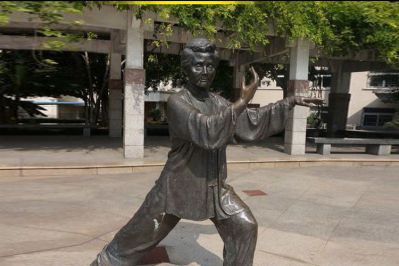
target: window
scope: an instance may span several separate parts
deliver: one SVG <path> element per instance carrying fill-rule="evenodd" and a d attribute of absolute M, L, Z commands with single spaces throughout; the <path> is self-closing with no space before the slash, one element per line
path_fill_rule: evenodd
<path fill-rule="evenodd" d="M 321 75 L 321 86 L 324 88 L 330 88 L 331 86 L 332 75 Z"/>
<path fill-rule="evenodd" d="M 380 114 L 378 117 L 378 121 L 377 125 L 382 127 L 385 123 L 392 121 L 393 117 L 393 114 Z"/>
<path fill-rule="evenodd" d="M 399 73 L 370 73 L 368 77 L 369 79 L 369 87 L 386 88 L 399 87 Z"/>
<path fill-rule="evenodd" d="M 362 122 L 362 126 L 366 128 L 376 128 L 383 127 L 386 122 L 388 122 L 392 121 L 392 120 L 395 110 L 390 108 L 364 108 L 363 111 Z"/>
<path fill-rule="evenodd" d="M 375 127 L 377 125 L 378 119 L 378 115 L 376 114 L 364 114 L 363 122 L 363 126 L 371 127 Z"/>

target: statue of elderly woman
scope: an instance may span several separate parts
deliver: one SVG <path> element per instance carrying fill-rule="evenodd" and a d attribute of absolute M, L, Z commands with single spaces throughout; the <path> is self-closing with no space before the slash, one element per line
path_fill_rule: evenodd
<path fill-rule="evenodd" d="M 199 221 L 209 219 L 214 223 L 224 243 L 224 265 L 233 266 L 252 266 L 257 237 L 257 223 L 249 208 L 226 182 L 227 175 L 226 160 L 226 146 L 235 137 L 248 141 L 260 140 L 284 130 L 289 110 L 296 104 L 308 106 L 321 100 L 310 98 L 290 97 L 263 107 L 252 109 L 246 107 L 255 94 L 259 81 L 257 73 L 251 68 L 253 79 L 249 85 L 242 83 L 239 100 L 232 103 L 220 96 L 209 91 L 216 72 L 219 59 L 215 45 L 203 38 L 196 38 L 187 44 L 182 54 L 182 67 L 188 77 L 188 82 L 184 89 L 170 97 L 168 101 L 168 117 L 171 146 L 167 162 L 159 178 L 132 219 L 115 235 L 113 239 L 98 255 L 92 266 L 126 266 L 137 265 L 143 255 L 157 245 L 175 226 L 181 218 Z"/>

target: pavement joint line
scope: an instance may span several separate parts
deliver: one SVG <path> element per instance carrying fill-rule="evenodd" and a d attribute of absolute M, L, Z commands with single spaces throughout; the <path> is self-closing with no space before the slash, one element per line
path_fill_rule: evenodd
<path fill-rule="evenodd" d="M 52 248 L 43 249 L 35 250 L 19 253 L 4 255 L 0 255 L 0 258 L 6 258 L 13 257 L 21 255 L 25 255 L 37 253 L 53 251 L 62 249 L 67 248 L 69 248 L 81 246 L 89 243 L 95 240 L 98 240 L 98 237 L 95 237 L 76 244 L 74 244 L 63 246 Z M 100 241 L 104 242 L 103 240 Z"/>
<path fill-rule="evenodd" d="M 57 232 L 64 233 L 78 235 L 91 238 L 97 238 L 97 236 L 95 236 L 87 234 L 76 232 L 61 230 L 56 229 L 46 228 L 31 226 L 17 225 L 5 223 L 1 223 L 5 225 L 10 225 L 16 227 L 30 229 L 40 230 L 42 231 Z"/>
<path fill-rule="evenodd" d="M 282 216 L 293 206 L 299 201 L 301 201 L 301 199 L 305 193 L 309 191 L 311 187 L 310 186 L 302 192 L 300 196 L 295 199 L 295 201 L 294 201 L 285 209 L 284 210 L 272 223 L 271 226 L 276 225 Z"/>
<path fill-rule="evenodd" d="M 322 253 L 326 248 L 328 244 L 331 240 L 331 239 L 333 236 L 333 235 L 341 223 L 342 221 L 346 219 L 345 214 L 338 222 L 334 227 L 332 231 L 330 233 L 321 250 Z"/>
<path fill-rule="evenodd" d="M 126 219 L 130 219 L 133 217 L 117 213 L 107 210 L 103 210 L 102 208 L 101 211 L 103 213 L 109 214 L 114 216 L 118 216 L 121 218 Z M 35 199 L 34 199 L 29 201 L 32 202 L 42 202 L 53 203 L 58 201 L 51 200 Z M 79 203 L 75 203 L 69 202 L 68 205 L 71 206 L 80 206 L 83 204 Z M 91 210 L 94 210 L 99 211 L 100 209 L 97 208 L 91 208 Z M 47 229 L 41 228 L 35 228 L 38 229 L 45 230 Z M 93 236 L 87 235 L 91 237 Z M 64 232 L 68 233 L 67 231 Z M 137 198 L 139 198 L 138 196 Z"/>
<path fill-rule="evenodd" d="M 373 179 L 373 182 L 372 180 L 368 186 L 367 184 L 367 186 L 363 192 L 359 197 L 358 200 L 349 208 L 353 209 L 355 208 L 366 193 L 370 193 L 370 190 L 369 190 L 372 185 L 374 185 L 374 181 L 379 177 L 375 177 L 371 179 Z"/>
<path fill-rule="evenodd" d="M 264 250 L 256 250 L 270 255 L 271 255 L 286 259 L 290 260 L 291 261 L 299 262 L 304 264 L 313 265 L 311 266 L 316 266 L 318 265 L 304 260 L 289 256 L 287 256 L 280 254 Z"/>
<path fill-rule="evenodd" d="M 58 247 L 46 249 L 39 250 L 35 250 L 19 253 L 12 254 L 6 255 L 0 255 L 0 258 L 4 258 L 13 257 L 21 255 L 26 255 L 36 253 L 46 252 L 51 251 L 58 250 L 66 248 L 76 247 L 87 244 L 93 241 L 98 240 L 99 240 L 106 243 L 109 241 L 102 239 L 102 237 L 119 229 L 119 226 L 118 229 L 114 229 L 110 231 L 105 232 L 97 236 L 91 236 L 90 235 L 90 239 L 88 239 L 80 243 L 76 244 L 69 245 Z M 87 236 L 89 237 L 88 235 L 85 236 Z"/>

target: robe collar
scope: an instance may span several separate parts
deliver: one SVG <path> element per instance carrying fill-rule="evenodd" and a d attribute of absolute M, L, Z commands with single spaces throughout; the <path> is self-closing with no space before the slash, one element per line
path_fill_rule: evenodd
<path fill-rule="evenodd" d="M 193 97 L 200 101 L 204 101 L 210 97 L 210 95 L 209 90 L 198 89 L 193 87 L 189 85 L 187 85 L 186 88 L 191 94 Z"/>

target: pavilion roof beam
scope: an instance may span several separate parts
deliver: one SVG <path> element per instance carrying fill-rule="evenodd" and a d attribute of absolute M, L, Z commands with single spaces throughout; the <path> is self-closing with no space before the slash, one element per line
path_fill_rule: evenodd
<path fill-rule="evenodd" d="M 257 51 L 254 53 L 248 53 L 240 55 L 239 64 L 246 65 L 257 63 L 270 63 L 279 64 L 277 63 L 285 64 L 289 64 L 289 48 L 290 44 L 287 42 L 286 38 L 275 36 L 270 36 L 268 45 L 264 49 Z"/>
<path fill-rule="evenodd" d="M 21 50 L 57 50 L 50 47 L 43 46 L 43 44 L 49 41 L 53 40 L 57 40 L 57 38 L 49 37 L 40 37 L 18 36 L 0 35 L 0 49 Z M 77 43 L 73 43 L 69 44 L 62 48 L 63 51 L 84 51 L 96 53 L 110 53 L 111 41 L 105 40 L 84 40 Z"/>
<path fill-rule="evenodd" d="M 73 26 L 69 24 L 63 24 L 56 26 L 60 29 L 66 29 L 80 31 L 84 30 L 88 31 L 107 32 L 113 30 L 125 30 L 128 11 L 119 11 L 110 5 L 104 5 L 101 9 L 95 8 L 87 9 L 82 14 L 65 14 L 65 21 L 72 22 L 81 19 L 84 23 L 80 26 Z M 278 37 L 272 31 L 267 33 L 273 40 L 269 46 L 264 49 L 258 49 L 253 56 L 246 56 L 241 62 L 244 64 L 249 64 L 253 62 L 287 63 L 286 56 L 279 53 L 284 53 L 286 48 L 290 44 L 284 43 L 286 39 Z M 163 19 L 157 14 L 148 12 L 144 15 L 144 19 L 149 18 L 153 19 L 151 24 L 144 24 L 144 38 L 154 40 L 154 22 L 165 22 L 175 24 L 173 35 L 167 39 L 173 43 L 185 43 L 194 36 L 177 26 L 178 20 L 172 17 L 167 19 Z M 315 57 L 339 60 L 374 61 L 381 61 L 376 56 L 376 52 L 371 50 L 365 51 L 361 51 L 355 54 L 342 57 L 333 57 L 325 55 L 320 49 L 311 47 L 310 56 Z M 37 28 L 40 24 L 40 19 L 34 18 L 30 15 L 25 13 L 15 13 L 10 15 L 10 24 L 3 27 Z M 216 43 L 217 47 L 222 48 L 227 48 L 228 38 L 223 33 L 219 33 L 217 37 L 223 40 Z M 218 26 L 222 31 L 222 24 Z M 247 50 L 245 48 L 236 50 Z M 274 28 L 270 27 L 271 31 Z M 9 48 L 12 49 L 19 49 L 17 48 Z M 103 52 L 105 50 L 99 49 Z"/>
<path fill-rule="evenodd" d="M 21 50 L 55 50 L 43 46 L 44 43 L 53 40 L 57 40 L 57 38 L 47 37 L 39 37 L 4 35 L 0 35 L 0 49 Z M 76 43 L 67 44 L 62 50 L 69 51 L 86 51 L 96 53 L 101 53 L 105 54 L 110 52 L 111 41 L 107 40 L 86 40 Z M 156 53 L 175 54 L 179 54 L 181 49 L 181 44 L 175 43 L 171 43 L 168 47 L 156 48 L 155 49 L 150 45 L 147 46 L 146 50 Z M 222 60 L 229 60 L 231 56 L 232 52 L 227 49 L 220 49 L 219 55 Z M 121 54 L 125 54 L 124 48 L 119 45 L 118 50 Z M 117 43 L 120 44 L 120 40 L 117 40 Z"/>
<path fill-rule="evenodd" d="M 125 30 L 126 27 L 127 11 L 124 12 L 116 10 L 114 7 L 105 5 L 100 9 L 96 8 L 88 9 L 88 8 L 81 14 L 73 14 L 67 13 L 63 16 L 65 21 L 64 25 L 70 25 L 75 21 L 83 21 L 83 26 L 96 27 L 110 29 L 116 29 Z M 9 19 L 11 23 L 17 22 L 21 23 L 41 23 L 41 20 L 35 16 L 26 13 L 20 12 L 15 12 L 11 14 Z"/>
<path fill-rule="evenodd" d="M 350 62 L 347 68 L 353 69 L 352 73 L 353 72 L 362 71 L 366 71 L 370 69 L 385 69 L 390 68 L 383 61 L 382 59 L 378 59 L 375 54 L 371 51 L 367 50 L 361 51 L 359 53 L 352 55 L 338 57 L 323 55 L 319 49 L 314 48 L 310 50 L 310 56 L 322 59 L 324 60 L 319 60 L 320 64 L 329 60 L 344 61 Z M 270 54 L 265 55 L 261 53 L 249 54 L 243 55 L 240 59 L 240 64 L 248 65 L 255 63 L 272 63 L 277 64 L 279 63 L 284 64 L 288 63 L 287 58 L 289 55 L 286 49 L 282 49 L 284 50 Z"/>
<path fill-rule="evenodd" d="M 353 72 L 374 71 L 387 71 L 392 69 L 393 68 L 384 62 L 366 61 L 346 60 L 338 59 L 324 58 L 320 58 L 319 60 L 315 62 L 316 64 L 324 66 L 331 67 L 331 65 L 336 64 L 340 62 L 342 62 L 342 72 Z"/>
<path fill-rule="evenodd" d="M 73 25 L 57 24 L 59 25 L 52 25 L 52 28 L 56 30 L 62 30 L 76 32 L 85 32 L 106 33 L 110 33 L 112 29 L 101 27 L 82 25 L 81 26 L 75 25 L 77 26 Z M 29 31 L 40 29 L 40 27 L 44 24 L 37 22 L 10 22 L 10 23 L 3 25 L 5 24 L 0 24 L 0 30 L 2 29 L 17 30 L 19 29 L 24 30 L 31 30 Z"/>
<path fill-rule="evenodd" d="M 181 53 L 182 45 L 177 43 L 173 43 L 166 47 L 161 47 L 163 48 L 157 47 L 155 48 L 151 45 L 147 45 L 146 50 L 148 52 L 158 53 L 169 54 L 177 55 Z M 219 56 L 221 60 L 231 60 L 232 55 L 232 51 L 228 49 L 221 49 L 223 48 L 219 49 Z"/>
<path fill-rule="evenodd" d="M 174 25 L 172 35 L 166 39 L 169 42 L 175 43 L 184 44 L 190 41 L 190 40 L 195 37 L 189 32 L 179 27 L 175 26 Z M 215 44 L 217 48 L 229 48 L 228 45 L 228 37 L 222 33 L 217 33 Z M 147 39 L 151 40 L 155 40 L 157 39 L 153 31 L 145 31 L 144 34 L 144 38 Z M 236 49 L 239 50 L 250 50 L 246 48 L 239 48 L 241 49 Z"/>
<path fill-rule="evenodd" d="M 95 8 L 87 9 L 81 14 L 65 14 L 64 18 L 66 22 L 54 26 L 55 29 L 60 29 L 80 31 L 109 32 L 113 30 L 121 30 L 122 32 L 126 30 L 126 22 L 128 11 L 117 11 L 113 6 L 104 5 L 101 9 Z M 177 25 L 178 23 L 177 19 L 172 18 L 166 19 L 161 18 L 158 14 L 147 12 L 142 19 L 151 18 L 153 23 L 144 23 L 144 39 L 156 39 L 154 36 L 154 23 L 159 22 L 165 22 L 174 24 L 172 36 L 170 36 L 167 40 L 173 43 L 186 43 L 193 38 L 192 34 Z M 10 23 L 2 27 L 33 29 L 38 28 L 42 23 L 40 19 L 28 14 L 19 12 L 16 12 L 10 15 Z M 222 48 L 227 48 L 228 38 L 221 32 L 219 32 L 216 39 L 220 39 L 221 40 L 216 42 L 216 46 Z M 74 21 L 78 21 L 82 21 L 82 24 L 78 26 L 73 24 Z M 223 30 L 220 24 L 217 29 Z M 239 49 L 240 50 L 250 50 L 246 48 Z"/>

